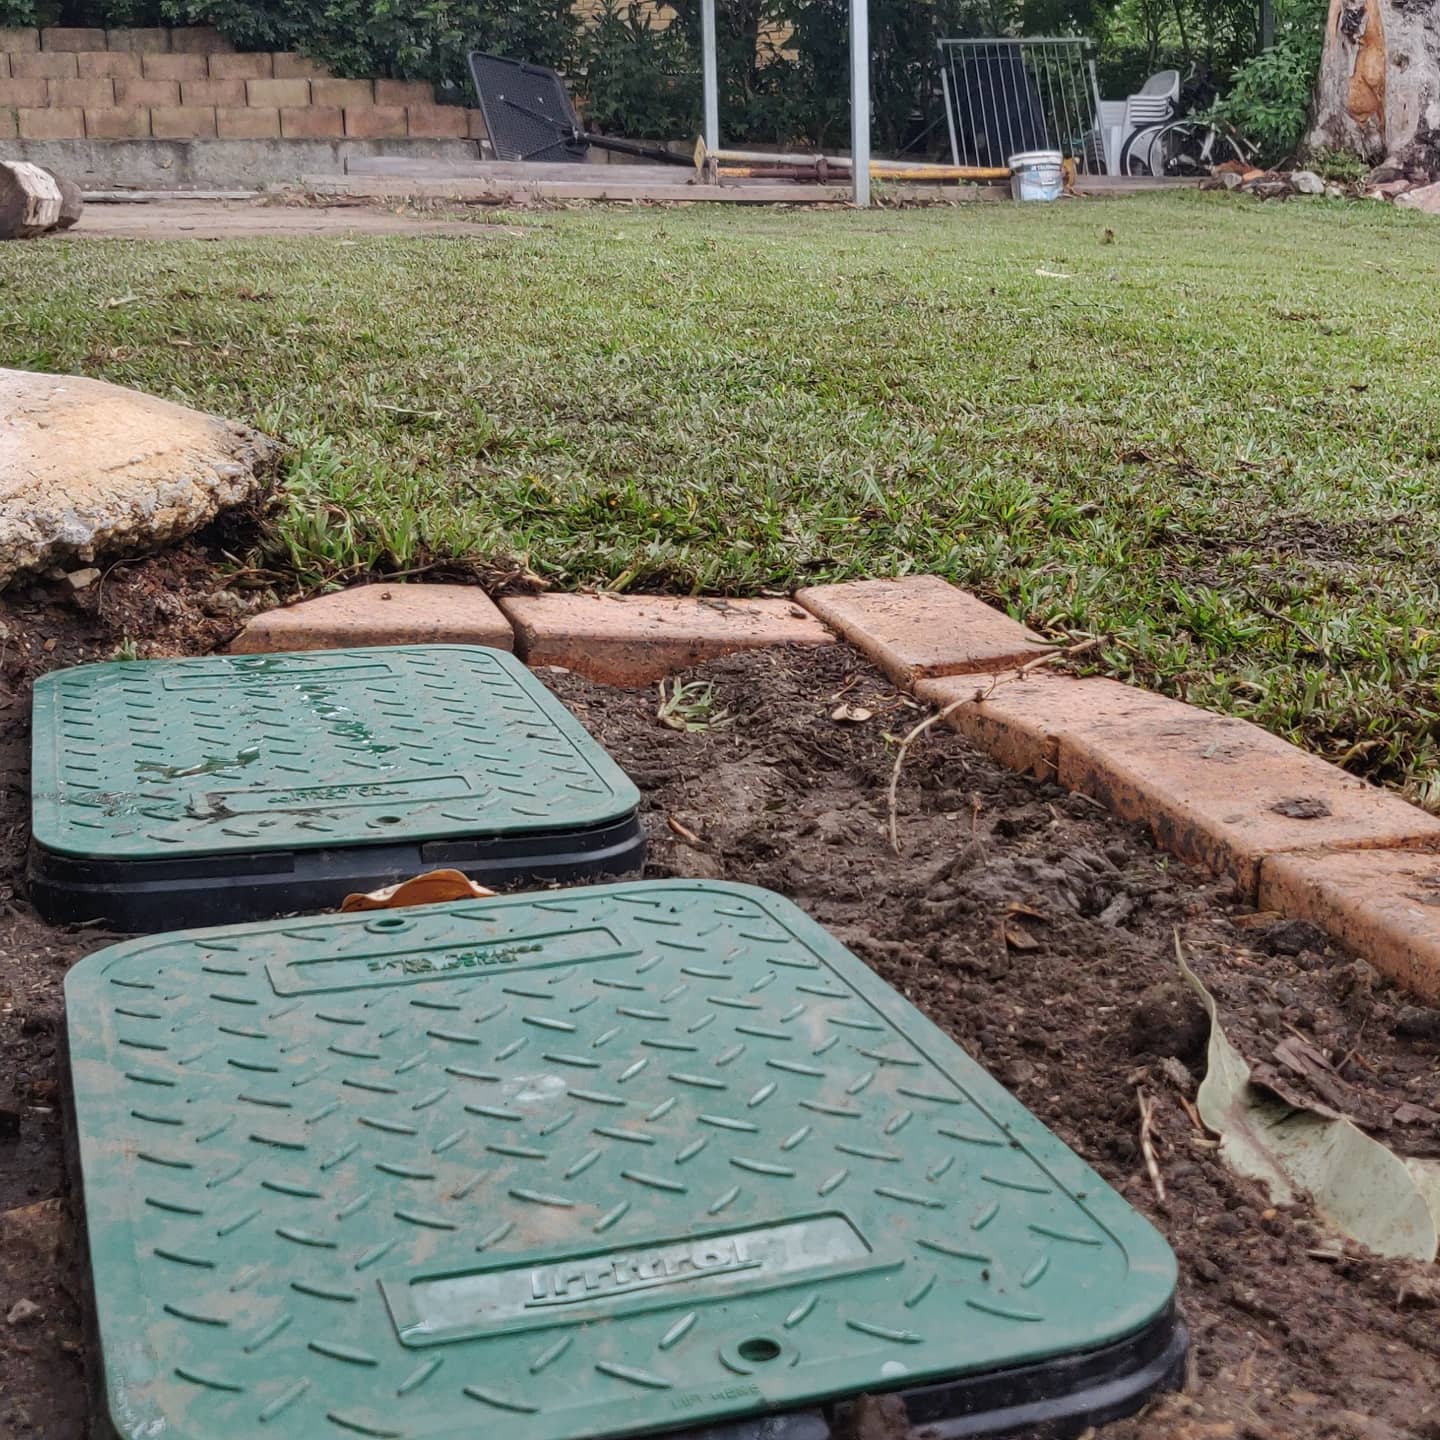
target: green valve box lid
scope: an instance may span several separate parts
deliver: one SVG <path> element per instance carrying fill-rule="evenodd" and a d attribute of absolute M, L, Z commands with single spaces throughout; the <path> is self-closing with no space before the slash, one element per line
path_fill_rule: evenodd
<path fill-rule="evenodd" d="M 349 888 L 388 883 L 434 863 L 456 863 L 484 881 L 470 860 L 491 861 L 543 878 L 582 878 L 629 868 L 639 849 L 638 791 L 566 709 L 511 655 L 481 647 L 437 645 L 94 664 L 53 672 L 35 684 L 32 783 L 37 898 L 50 917 L 157 928 L 135 909 L 159 909 L 160 927 L 334 906 Z M 626 864 L 585 865 L 584 856 L 619 849 Z M 142 906 L 133 893 L 137 878 L 160 882 Z M 241 895 L 223 893 L 236 876 L 250 877 Z M 331 883 L 313 894 L 317 874 Z"/>
<path fill-rule="evenodd" d="M 110 1418 L 119 1434 L 204 1440 L 242 1435 L 470 1438 L 495 1425 L 507 1440 L 569 1440 L 671 1431 L 777 1412 L 814 1416 L 860 1390 L 904 1390 L 921 1410 L 959 1406 L 976 1426 L 997 1376 L 1028 1375 L 1023 1393 L 1096 1415 L 1122 1413 L 1175 1373 L 1185 1342 L 1172 1311 L 1176 1262 L 1158 1233 L 933 1025 L 788 901 L 747 887 L 676 880 L 177 934 L 118 945 L 81 961 L 66 978 L 70 1051 L 82 1177 Z"/>

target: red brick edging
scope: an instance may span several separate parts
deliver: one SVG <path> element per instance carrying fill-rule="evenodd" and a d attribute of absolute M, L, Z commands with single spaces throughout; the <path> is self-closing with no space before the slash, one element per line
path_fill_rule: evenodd
<path fill-rule="evenodd" d="M 1035 641 L 1022 626 L 966 595 L 963 604 L 939 594 L 935 576 L 801 591 L 799 602 L 844 618 L 842 633 L 895 678 L 918 674 L 916 697 L 948 710 L 946 722 L 1001 762 L 1094 798 L 1123 819 L 1144 822 L 1162 849 L 1236 879 L 1243 897 L 1262 908 L 1313 922 L 1424 1000 L 1440 1005 L 1440 819 L 1255 726 L 1117 682 L 1016 669 L 1014 659 Z M 952 618 L 948 627 L 936 628 L 937 611 Z M 989 659 L 1013 651 L 999 664 Z"/>
<path fill-rule="evenodd" d="M 489 601 L 476 587 L 375 583 L 253 618 L 231 648 L 239 652 L 446 641 L 514 648 L 530 665 L 561 665 L 607 684 L 640 685 L 734 650 L 830 642 L 829 625 L 917 698 L 947 710 L 947 723 L 1002 763 L 1092 797 L 1126 820 L 1144 822 L 1162 849 L 1235 879 L 1244 898 L 1264 909 L 1312 921 L 1425 1001 L 1440 1005 L 1440 820 L 1255 726 L 1110 680 L 1070 678 L 1042 668 L 1050 647 L 1014 620 L 934 575 L 802 589 L 793 601 L 549 594 Z"/>

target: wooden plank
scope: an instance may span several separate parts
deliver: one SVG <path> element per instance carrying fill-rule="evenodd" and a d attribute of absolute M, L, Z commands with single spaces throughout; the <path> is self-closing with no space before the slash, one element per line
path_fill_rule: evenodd
<path fill-rule="evenodd" d="M 366 176 L 354 175 L 303 177 L 302 184 L 314 194 L 383 199 L 452 199 L 461 203 L 506 203 L 540 199 L 605 201 L 617 203 L 848 204 L 849 188 L 843 185 L 798 184 L 785 182 L 737 181 L 719 186 L 697 183 L 631 184 L 603 177 L 582 181 L 523 181 L 492 177 L 432 177 Z M 1003 185 L 887 185 L 886 196 L 917 203 L 939 203 L 1006 198 L 1010 191 Z"/>

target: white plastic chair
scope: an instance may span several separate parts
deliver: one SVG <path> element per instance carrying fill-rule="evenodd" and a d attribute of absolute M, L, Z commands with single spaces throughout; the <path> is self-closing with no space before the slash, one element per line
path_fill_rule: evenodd
<path fill-rule="evenodd" d="M 1129 95 L 1125 102 L 1124 126 L 1127 134 L 1144 127 L 1163 123 L 1171 118 L 1178 109 L 1181 77 L 1179 70 L 1165 70 L 1152 75 L 1137 93 Z"/>

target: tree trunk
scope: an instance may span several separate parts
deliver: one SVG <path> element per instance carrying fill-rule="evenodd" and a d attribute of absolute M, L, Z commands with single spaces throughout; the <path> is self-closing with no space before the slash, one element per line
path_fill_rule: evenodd
<path fill-rule="evenodd" d="M 1395 157 L 1417 142 L 1427 151 L 1440 144 L 1440 5 L 1434 0 L 1332 0 L 1309 140 L 1311 147 L 1353 152 L 1373 164 Z"/>

